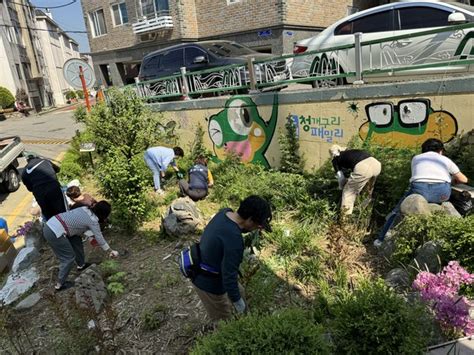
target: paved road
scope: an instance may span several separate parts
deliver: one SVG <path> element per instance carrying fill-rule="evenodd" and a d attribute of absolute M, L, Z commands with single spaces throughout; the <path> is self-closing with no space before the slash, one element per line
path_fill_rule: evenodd
<path fill-rule="evenodd" d="M 76 131 L 83 128 L 82 124 L 77 124 L 73 118 L 73 112 L 68 108 L 41 115 L 31 115 L 26 118 L 17 118 L 5 120 L 0 122 L 0 136 L 19 135 L 26 146 L 26 150 L 35 152 L 43 156 L 57 160 L 60 159 L 69 146 L 69 142 L 74 135 Z M 0 215 L 6 219 L 10 229 L 13 233 L 18 226 L 31 219 L 29 212 L 32 201 L 32 195 L 22 184 L 19 190 L 10 194 L 0 194 Z M 20 161 L 20 168 L 25 165 L 26 161 L 22 158 Z"/>

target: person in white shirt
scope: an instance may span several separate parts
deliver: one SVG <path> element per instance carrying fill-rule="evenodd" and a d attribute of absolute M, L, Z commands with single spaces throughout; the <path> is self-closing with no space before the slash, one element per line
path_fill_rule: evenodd
<path fill-rule="evenodd" d="M 443 143 L 439 140 L 431 137 L 422 144 L 422 153 L 413 157 L 411 164 L 411 169 L 412 175 L 410 179 L 410 187 L 408 191 L 402 198 L 389 216 L 377 239 L 373 242 L 376 247 L 380 246 L 386 234 L 393 224 L 400 211 L 401 204 L 408 195 L 415 194 L 421 195 L 430 203 L 440 204 L 449 200 L 451 193 L 451 183 L 467 183 L 468 179 L 451 159 L 443 155 L 444 149 Z"/>
<path fill-rule="evenodd" d="M 46 222 L 43 228 L 43 235 L 60 262 L 58 276 L 58 280 L 54 288 L 58 291 L 67 288 L 72 284 L 66 282 L 69 273 L 75 261 L 78 270 L 82 270 L 89 266 L 85 262 L 84 250 L 81 235 L 85 232 L 89 230 L 93 233 L 98 245 L 105 251 L 108 252 L 110 257 L 114 258 L 118 257 L 118 252 L 111 249 L 102 234 L 99 224 L 105 222 L 111 211 L 111 205 L 106 201 L 99 201 L 92 207 L 81 207 L 55 215 Z"/>

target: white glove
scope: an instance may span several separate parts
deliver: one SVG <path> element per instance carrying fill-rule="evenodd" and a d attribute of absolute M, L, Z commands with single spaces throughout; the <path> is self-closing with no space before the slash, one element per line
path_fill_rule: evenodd
<path fill-rule="evenodd" d="M 109 254 L 109 257 L 113 258 L 117 258 L 119 256 L 119 252 L 114 250 L 111 250 Z"/>
<path fill-rule="evenodd" d="M 339 185 L 339 189 L 341 190 L 343 189 L 345 184 L 346 184 L 347 180 L 344 175 L 342 171 L 340 170 L 336 173 L 336 177 L 338 181 Z"/>
<path fill-rule="evenodd" d="M 239 300 L 233 303 L 234 306 L 237 312 L 237 313 L 241 314 L 245 312 L 246 306 L 246 305 L 243 299 L 241 297 Z"/>

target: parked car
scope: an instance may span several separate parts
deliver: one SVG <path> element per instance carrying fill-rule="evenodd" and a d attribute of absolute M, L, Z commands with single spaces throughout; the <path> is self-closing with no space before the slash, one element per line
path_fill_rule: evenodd
<path fill-rule="evenodd" d="M 260 53 L 236 42 L 219 40 L 221 41 L 206 41 L 189 43 L 176 45 L 155 51 L 145 56 L 140 67 L 139 80 L 144 81 L 156 79 L 179 74 L 181 67 L 186 67 L 186 72 L 191 72 L 231 65 L 236 64 L 245 64 L 251 56 L 257 60 L 267 59 L 272 57 L 270 54 Z M 284 60 L 270 66 L 266 66 L 256 65 L 256 75 L 262 75 L 270 69 L 272 72 L 264 81 L 277 81 L 286 78 L 287 68 Z M 202 79 L 203 86 L 211 87 L 213 86 L 218 87 L 224 81 L 229 79 L 218 75 L 211 74 Z M 237 79 L 241 79 L 244 83 L 248 82 L 248 72 L 246 73 L 241 73 Z M 196 88 L 191 87 L 191 91 Z"/>
<path fill-rule="evenodd" d="M 19 189 L 20 183 L 20 177 L 17 169 L 19 164 L 18 158 L 21 157 L 25 149 L 20 137 L 16 136 L 0 137 L 0 189 L 3 192 L 13 192 Z"/>
<path fill-rule="evenodd" d="M 409 1 L 386 4 L 356 13 L 338 21 L 317 35 L 297 42 L 294 47 L 295 54 L 328 48 L 354 44 L 354 33 L 362 33 L 361 41 L 379 40 L 389 37 L 409 34 L 474 21 L 474 7 L 459 3 L 444 3 L 436 1 Z M 473 56 L 471 49 L 474 43 L 473 27 L 452 32 L 434 33 L 435 34 L 400 39 L 362 47 L 362 56 L 363 70 L 386 68 L 439 62 L 462 56 Z M 310 74 L 319 75 L 355 72 L 355 49 L 348 50 L 330 51 L 321 54 L 295 57 L 292 64 L 291 71 L 294 78 L 303 78 Z M 363 81 L 390 81 L 407 75 L 411 77 L 429 74 L 474 70 L 474 65 L 457 64 L 453 65 L 401 71 L 396 71 L 390 76 L 386 73 L 365 76 Z M 312 81 L 313 86 L 332 86 L 355 81 L 354 77 Z"/>

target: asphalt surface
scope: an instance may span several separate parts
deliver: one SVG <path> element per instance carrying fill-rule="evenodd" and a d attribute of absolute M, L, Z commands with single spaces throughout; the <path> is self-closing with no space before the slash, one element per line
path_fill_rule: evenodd
<path fill-rule="evenodd" d="M 42 115 L 37 115 L 33 114 L 28 117 L 22 118 L 14 118 L 0 121 L 0 137 L 17 135 L 21 137 L 27 151 L 31 151 L 48 158 L 56 160 L 60 160 L 69 147 L 69 142 L 75 134 L 77 130 L 81 130 L 84 126 L 75 122 L 73 118 L 73 112 L 70 107 L 55 111 Z M 10 234 L 13 234 L 18 226 L 31 219 L 30 209 L 32 204 L 33 198 L 32 194 L 21 184 L 20 189 L 13 193 L 7 194 L 0 193 L 0 216 L 6 219 L 10 230 Z M 20 158 L 20 171 L 26 163 L 25 158 Z"/>

